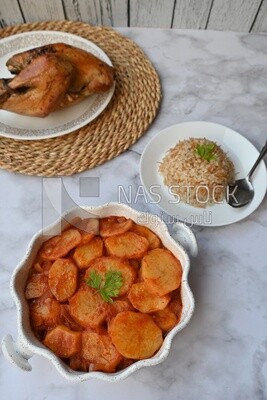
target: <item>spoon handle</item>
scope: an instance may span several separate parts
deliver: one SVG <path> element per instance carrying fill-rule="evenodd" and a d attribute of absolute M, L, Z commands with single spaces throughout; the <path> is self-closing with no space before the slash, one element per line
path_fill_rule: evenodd
<path fill-rule="evenodd" d="M 247 177 L 250 179 L 258 165 L 267 152 L 267 140 L 259 155 L 256 161 L 249 172 Z"/>

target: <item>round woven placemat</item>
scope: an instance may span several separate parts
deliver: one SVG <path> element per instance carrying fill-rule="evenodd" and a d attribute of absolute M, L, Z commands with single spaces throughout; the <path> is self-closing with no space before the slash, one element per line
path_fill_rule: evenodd
<path fill-rule="evenodd" d="M 141 49 L 133 42 L 115 31 L 111 28 L 91 26 L 85 23 L 69 21 L 50 21 L 44 22 L 31 23 L 5 28 L 0 31 L 0 38 L 28 31 L 43 30 L 66 31 L 90 40 L 103 49 L 109 57 L 114 65 L 116 76 L 116 89 L 113 97 L 109 105 L 101 115 L 92 122 L 82 128 L 64 136 L 37 141 L 17 140 L 0 137 L 0 168 L 31 175 L 49 176 L 70 175 L 91 168 L 115 157 L 135 143 L 144 133 L 155 117 L 160 103 L 161 92 L 159 78 L 154 68 Z"/>

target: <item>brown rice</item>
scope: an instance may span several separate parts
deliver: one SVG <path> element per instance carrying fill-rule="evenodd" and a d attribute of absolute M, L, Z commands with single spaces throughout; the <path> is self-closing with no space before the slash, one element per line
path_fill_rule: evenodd
<path fill-rule="evenodd" d="M 227 185 L 234 180 L 235 173 L 233 164 L 226 154 L 216 143 L 205 138 L 201 139 L 190 138 L 177 143 L 176 146 L 168 151 L 161 162 L 159 168 L 159 172 L 164 176 L 164 184 L 168 186 L 170 193 L 175 196 L 177 203 L 181 201 L 196 207 L 206 207 L 223 201 Z M 199 146 L 203 148 L 208 145 L 212 148 L 211 154 L 211 158 L 206 159 L 198 153 Z"/>

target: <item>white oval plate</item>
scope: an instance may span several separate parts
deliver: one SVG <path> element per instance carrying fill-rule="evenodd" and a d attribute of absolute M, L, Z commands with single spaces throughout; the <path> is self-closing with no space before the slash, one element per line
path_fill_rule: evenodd
<path fill-rule="evenodd" d="M 267 179 L 266 167 L 263 161 L 261 162 L 253 176 L 252 181 L 255 191 L 255 195 L 253 201 L 248 205 L 242 208 L 235 209 L 228 205 L 225 200 L 222 204 L 216 204 L 210 207 L 204 208 L 197 208 L 181 202 L 177 204 L 177 201 L 164 184 L 162 176 L 158 171 L 159 163 L 169 149 L 175 146 L 180 140 L 192 138 L 206 138 L 215 141 L 227 153 L 234 164 L 237 175 L 237 179 L 245 177 L 259 154 L 258 150 L 245 138 L 240 134 L 228 128 L 218 124 L 202 121 L 197 122 L 188 122 L 174 125 L 163 130 L 155 137 L 154 137 L 146 147 L 142 155 L 140 163 L 140 174 L 142 183 L 151 199 L 153 203 L 155 203 L 163 210 L 175 218 L 191 224 L 209 226 L 213 227 L 227 225 L 242 220 L 253 212 L 261 203 L 266 193 Z"/>
<path fill-rule="evenodd" d="M 30 140 L 45 139 L 64 135 L 78 129 L 87 124 L 97 117 L 106 107 L 112 98 L 115 88 L 115 83 L 110 90 L 104 93 L 99 94 L 95 94 L 86 98 L 80 103 L 67 108 L 63 110 L 57 111 L 44 118 L 23 116 L 10 112 L 4 110 L 0 110 L 0 136 L 16 139 L 25 139 Z M 15 54 L 35 47 L 58 42 L 62 42 L 85 50 L 93 54 L 110 65 L 112 64 L 109 58 L 100 48 L 90 41 L 83 38 L 66 32 L 48 31 L 33 31 L 14 35 L 0 40 L 0 78 L 9 78 L 13 76 L 9 72 L 5 64 L 9 58 Z"/>

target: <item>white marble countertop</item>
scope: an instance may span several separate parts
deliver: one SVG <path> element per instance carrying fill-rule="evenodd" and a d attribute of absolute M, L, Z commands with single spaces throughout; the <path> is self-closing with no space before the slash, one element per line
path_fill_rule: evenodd
<path fill-rule="evenodd" d="M 194 227 L 199 245 L 199 256 L 191 262 L 190 282 L 196 301 L 195 313 L 188 326 L 175 337 L 168 360 L 158 366 L 142 369 L 125 380 L 114 384 L 93 380 L 80 384 L 72 384 L 62 378 L 48 360 L 35 355 L 30 361 L 33 368 L 31 372 L 24 372 L 11 366 L 0 353 L 0 391 L 2 399 L 18 400 L 25 399 L 73 400 L 106 399 L 187 400 L 262 400 L 267 398 L 267 263 L 266 252 L 267 230 L 267 197 L 259 208 L 246 219 L 236 224 L 218 228 Z M 266 140 L 267 112 L 267 35 L 222 32 L 143 29 L 131 29 L 119 29 L 141 46 L 154 64 L 160 74 L 163 92 L 163 98 L 159 115 L 147 133 L 130 149 L 115 159 L 95 169 L 62 180 L 72 200 L 78 204 L 101 204 L 108 201 L 118 201 L 118 185 L 137 187 L 140 183 L 138 172 L 140 155 L 150 139 L 165 127 L 184 121 L 203 120 L 221 123 L 243 134 L 259 149 Z M 9 282 L 12 271 L 24 253 L 30 238 L 42 225 L 42 178 L 24 176 L 1 170 L 0 175 L 0 244 L 1 264 L 0 281 L 0 337 L 7 333 L 17 336 L 15 307 L 9 292 Z M 100 178 L 100 197 L 79 198 L 79 177 Z M 134 208 L 159 214 L 159 209 L 139 198 Z"/>

